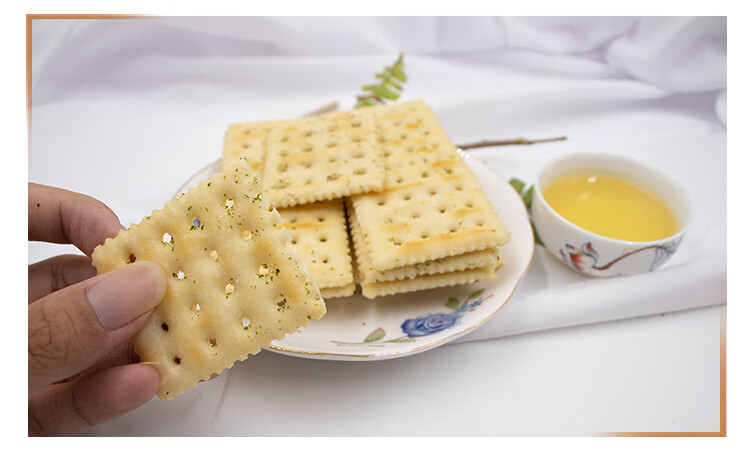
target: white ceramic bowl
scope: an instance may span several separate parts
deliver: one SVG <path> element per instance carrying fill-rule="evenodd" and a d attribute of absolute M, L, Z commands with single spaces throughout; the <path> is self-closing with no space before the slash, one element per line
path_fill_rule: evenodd
<path fill-rule="evenodd" d="M 539 237 L 549 251 L 573 270 L 590 276 L 603 277 L 638 274 L 655 270 L 671 257 L 677 249 L 687 229 L 689 210 L 687 195 L 682 186 L 665 173 L 626 157 L 600 153 L 581 153 L 561 157 L 547 165 L 541 172 L 536 182 L 532 203 L 532 217 Z M 674 213 L 680 230 L 675 234 L 665 239 L 645 242 L 629 242 L 601 236 L 577 226 L 560 216 L 544 199 L 542 191 L 548 184 L 557 179 L 577 172 L 598 172 L 621 178 L 648 190 L 664 201 Z"/>

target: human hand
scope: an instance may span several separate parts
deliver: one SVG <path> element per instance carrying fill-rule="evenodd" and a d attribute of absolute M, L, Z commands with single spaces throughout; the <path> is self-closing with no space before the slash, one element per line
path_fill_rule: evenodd
<path fill-rule="evenodd" d="M 119 417 L 145 403 L 155 395 L 167 372 L 159 363 L 139 363 L 129 339 L 146 323 L 154 307 L 161 302 L 166 288 L 166 278 L 162 268 L 152 262 L 138 261 L 127 267 L 97 276 L 89 258 L 94 248 L 109 237 L 113 237 L 123 228 L 115 214 L 104 204 L 90 197 L 64 190 L 30 183 L 28 190 L 28 240 L 61 243 L 72 243 L 88 255 L 61 255 L 28 266 L 28 391 L 29 435 L 73 435 L 99 423 Z"/>

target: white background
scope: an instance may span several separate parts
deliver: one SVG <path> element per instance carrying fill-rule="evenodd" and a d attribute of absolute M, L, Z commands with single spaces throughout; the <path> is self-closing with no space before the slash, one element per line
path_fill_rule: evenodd
<path fill-rule="evenodd" d="M 489 138 L 569 136 L 567 143 L 490 149 L 475 153 L 501 177 L 517 176 L 531 181 L 541 166 L 556 156 L 573 151 L 605 151 L 633 156 L 663 169 L 687 185 L 699 217 L 669 268 L 700 262 L 707 254 L 726 258 L 726 60 L 720 21 L 563 20 L 439 19 L 239 19 L 211 21 L 155 19 L 66 24 L 63 20 L 35 30 L 30 180 L 87 193 L 111 205 L 126 226 L 165 202 L 190 174 L 219 156 L 226 123 L 295 116 L 333 100 L 352 105 L 356 91 L 400 51 L 407 51 L 407 99 L 422 98 L 431 104 L 456 143 Z M 726 274 L 704 288 L 716 290 L 707 308 L 624 321 L 445 346 L 420 355 L 387 362 L 355 363 L 308 361 L 264 352 L 169 403 L 155 400 L 127 417 L 92 430 L 93 435 L 548 435 L 619 431 L 718 431 L 719 304 L 725 302 Z M 587 282 L 539 251 L 519 295 L 563 287 L 587 288 Z M 30 243 L 29 262 L 68 250 Z M 659 289 L 645 280 L 633 288 Z M 602 308 L 617 300 L 603 297 Z M 503 310 L 492 321 L 503 321 Z"/>

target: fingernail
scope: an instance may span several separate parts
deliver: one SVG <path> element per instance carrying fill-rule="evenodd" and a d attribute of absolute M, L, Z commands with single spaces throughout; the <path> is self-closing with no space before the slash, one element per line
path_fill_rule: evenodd
<path fill-rule="evenodd" d="M 144 362 L 139 365 L 146 365 L 155 369 L 159 373 L 160 381 L 159 386 L 161 387 L 165 383 L 167 379 L 168 373 L 165 367 L 161 364 L 157 362 Z"/>
<path fill-rule="evenodd" d="M 166 279 L 163 269 L 157 264 L 147 261 L 138 261 L 130 266 L 105 274 L 99 282 L 88 288 L 86 294 L 89 301 L 103 327 L 108 330 L 112 330 L 120 328 L 156 306 L 161 302 L 166 288 Z"/>

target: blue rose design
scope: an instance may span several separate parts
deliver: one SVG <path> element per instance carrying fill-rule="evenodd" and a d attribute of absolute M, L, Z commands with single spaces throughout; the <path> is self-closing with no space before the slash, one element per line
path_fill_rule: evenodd
<path fill-rule="evenodd" d="M 408 337 L 413 338 L 433 334 L 456 325 L 460 322 L 461 315 L 441 313 L 431 314 L 421 316 L 415 319 L 407 319 L 401 326 L 402 330 Z"/>

